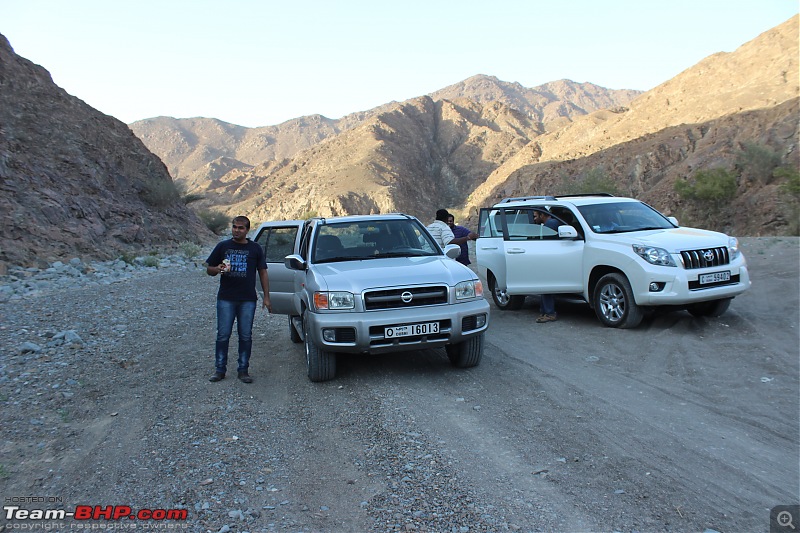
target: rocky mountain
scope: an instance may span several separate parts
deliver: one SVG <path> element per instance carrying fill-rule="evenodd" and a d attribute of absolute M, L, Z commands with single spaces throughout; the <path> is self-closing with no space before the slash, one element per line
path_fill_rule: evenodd
<path fill-rule="evenodd" d="M 611 90 L 561 79 L 532 89 L 480 74 L 426 96 L 371 110 L 335 121 L 316 116 L 251 130 L 206 119 L 152 119 L 130 125 L 152 150 L 163 158 L 189 190 L 206 195 L 205 203 L 230 213 L 249 213 L 256 219 L 401 210 L 427 220 L 436 207 L 446 206 L 474 225 L 476 209 L 505 196 L 578 192 L 591 183 L 611 184 L 617 193 L 636 196 L 688 222 L 748 235 L 795 233 L 797 229 L 797 197 L 787 197 L 787 178 L 772 177 L 773 167 L 798 168 L 798 16 L 730 52 L 714 54 L 647 93 Z M 722 206 L 690 201 L 674 192 L 676 180 L 692 180 L 699 170 L 721 169 L 736 177 L 736 195 Z M 749 149 L 751 158 L 766 156 L 772 166 L 759 175 L 741 158 Z M 770 212 L 769 223 L 752 207 L 757 199 Z M 182 131 L 180 144 L 175 135 L 157 127 L 170 120 L 170 132 Z M 205 131 L 226 131 L 224 140 L 217 141 Z"/>
<path fill-rule="evenodd" d="M 7 39 L 0 34 L 0 274 L 8 264 L 41 266 L 52 260 L 75 257 L 105 259 L 142 248 L 168 247 L 183 241 L 197 241 L 212 236 L 206 227 L 182 204 L 165 165 L 149 151 L 124 123 L 97 111 L 55 85 L 47 70 L 15 54 Z"/>
<path fill-rule="evenodd" d="M 392 102 L 379 107 L 333 120 L 317 115 L 297 118 L 272 127 L 246 128 L 207 118 L 181 119 L 162 117 L 133 122 L 130 127 L 152 151 L 161 157 L 174 177 L 190 192 L 207 196 L 211 204 L 229 209 L 231 194 L 219 195 L 221 186 L 228 190 L 232 182 L 241 195 L 241 182 L 249 180 L 248 172 L 256 166 L 269 162 L 272 167 L 281 166 L 307 149 L 383 115 L 403 109 L 405 103 Z M 433 101 L 452 100 L 471 100 L 470 108 L 476 103 L 494 108 L 502 104 L 525 117 L 525 121 L 539 133 L 554 125 L 567 123 L 575 117 L 602 109 L 626 104 L 640 92 L 627 90 L 609 90 L 590 84 L 579 84 L 566 80 L 528 89 L 516 83 L 503 82 L 493 77 L 478 75 L 429 95 Z M 478 183 L 467 180 L 470 189 Z M 523 139 L 530 132 L 522 132 Z M 436 161 L 431 166 L 441 166 Z"/>
<path fill-rule="evenodd" d="M 674 191 L 675 181 L 686 179 L 698 170 L 720 168 L 736 174 L 744 149 L 755 146 L 775 156 L 775 164 L 795 169 L 800 165 L 798 118 L 798 97 L 800 93 L 798 65 L 798 20 L 796 16 L 730 53 L 715 54 L 632 101 L 627 108 L 601 111 L 577 118 L 565 127 L 538 137 L 490 175 L 466 202 L 465 211 L 474 219 L 475 210 L 502 197 L 529 194 L 552 194 L 567 191 L 570 185 L 592 173 L 602 175 L 614 181 L 620 192 L 636 196 L 667 212 L 684 215 L 684 222 L 702 222 L 712 227 L 749 235 L 776 234 L 797 231 L 796 211 L 788 206 L 779 181 L 766 174 L 759 179 L 743 174 L 738 176 L 736 198 L 723 209 L 717 209 L 713 219 L 706 216 L 710 207 L 683 201 Z"/>

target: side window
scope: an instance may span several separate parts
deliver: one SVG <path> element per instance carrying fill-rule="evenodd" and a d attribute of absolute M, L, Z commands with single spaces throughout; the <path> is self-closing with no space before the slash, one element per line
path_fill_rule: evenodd
<path fill-rule="evenodd" d="M 486 208 L 482 208 L 480 211 L 479 220 L 479 237 L 503 237 L 503 231 L 501 221 L 501 215 L 499 210 Z"/>
<path fill-rule="evenodd" d="M 256 242 L 261 245 L 265 252 L 267 263 L 283 263 L 285 256 L 292 254 L 294 249 L 294 244 L 297 232 L 297 227 L 293 226 L 291 227 L 282 227 L 268 228 L 261 232 L 258 237 Z"/>
<path fill-rule="evenodd" d="M 539 222 L 536 216 L 536 212 L 547 212 L 542 208 L 532 208 L 505 209 L 505 214 L 508 231 L 508 235 L 506 240 L 533 240 L 558 239 L 557 231 Z"/>
<path fill-rule="evenodd" d="M 575 228 L 578 233 L 581 237 L 584 237 L 584 231 L 580 223 L 577 218 L 569 208 L 562 206 L 553 206 L 550 210 L 553 215 L 561 220 L 565 223 Z"/>

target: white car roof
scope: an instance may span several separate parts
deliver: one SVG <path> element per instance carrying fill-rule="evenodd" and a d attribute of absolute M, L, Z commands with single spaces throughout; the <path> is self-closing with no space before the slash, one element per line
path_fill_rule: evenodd
<path fill-rule="evenodd" d="M 565 205 L 565 204 L 578 206 L 604 204 L 627 202 L 640 202 L 633 198 L 610 196 L 598 196 L 586 195 L 588 196 L 546 197 L 534 197 L 522 198 L 518 200 L 509 199 L 513 201 L 504 201 L 493 206 L 494 208 L 505 207 L 521 207 L 535 205 Z"/>

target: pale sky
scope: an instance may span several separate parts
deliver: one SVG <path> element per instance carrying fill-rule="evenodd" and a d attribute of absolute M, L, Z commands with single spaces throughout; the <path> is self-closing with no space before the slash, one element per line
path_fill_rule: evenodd
<path fill-rule="evenodd" d="M 404 0 L 0 0 L 0 32 L 8 39 L 17 54 L 48 69 L 55 83 L 95 108 L 126 123 L 157 116 L 214 118 L 248 127 L 274 125 L 303 115 L 320 114 L 332 119 L 387 103 L 428 94 L 479 73 L 531 87 L 562 79 L 592 83 L 611 89 L 650 90 L 715 52 L 730 52 L 798 13 L 798 0 Z"/>

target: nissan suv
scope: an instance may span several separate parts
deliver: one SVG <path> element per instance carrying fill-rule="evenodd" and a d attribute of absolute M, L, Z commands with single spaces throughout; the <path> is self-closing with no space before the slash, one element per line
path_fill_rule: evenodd
<path fill-rule="evenodd" d="M 567 294 L 581 297 L 592 307 L 601 323 L 610 327 L 633 328 L 639 325 L 647 309 L 659 306 L 681 306 L 695 316 L 719 316 L 727 310 L 733 298 L 749 289 L 751 284 L 745 259 L 739 249 L 737 239 L 718 232 L 679 226 L 675 218 L 665 216 L 647 204 L 634 199 L 600 194 L 575 196 L 536 196 L 506 199 L 492 207 L 481 209 L 476 255 L 479 268 L 484 269 L 489 290 L 497 307 L 502 310 L 520 309 L 527 294 Z M 549 213 L 558 223 L 558 230 L 537 223 L 536 211 Z"/>

